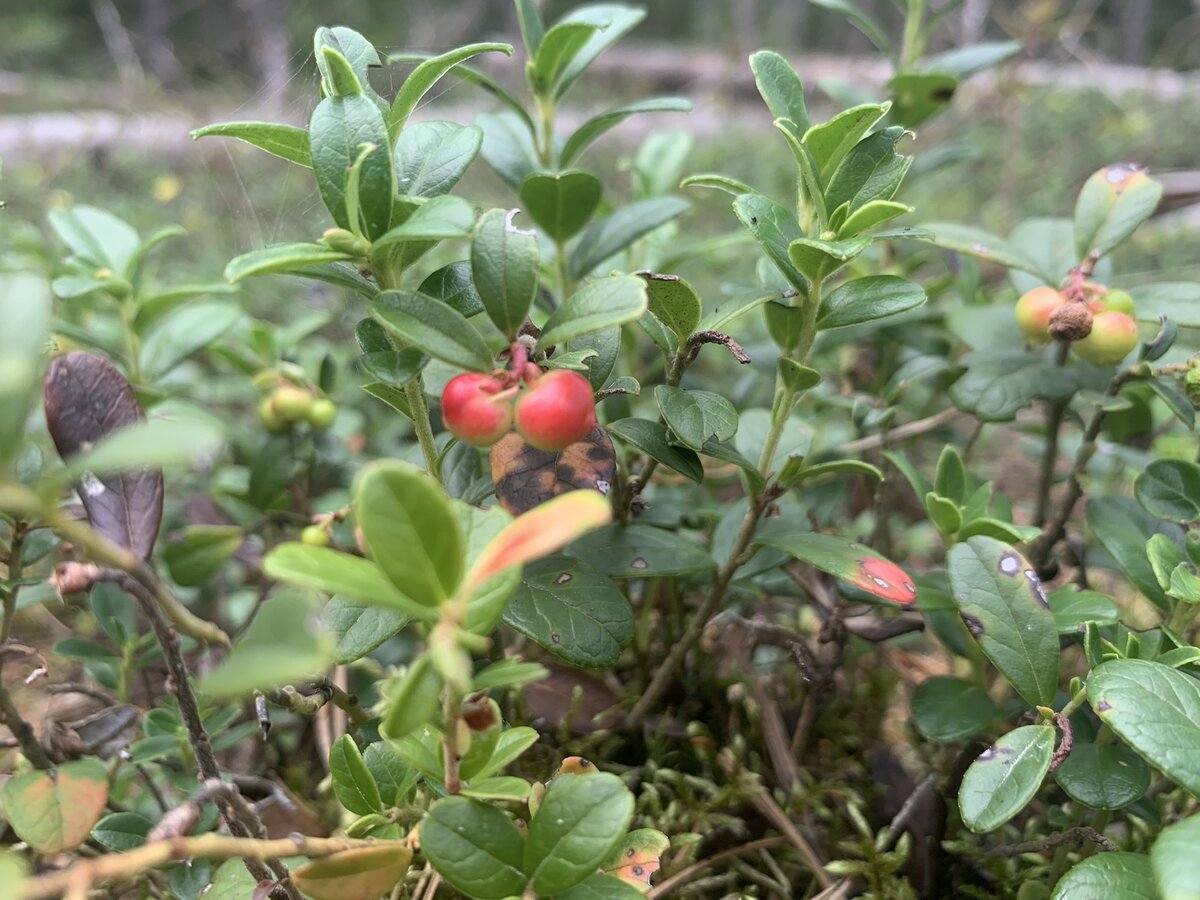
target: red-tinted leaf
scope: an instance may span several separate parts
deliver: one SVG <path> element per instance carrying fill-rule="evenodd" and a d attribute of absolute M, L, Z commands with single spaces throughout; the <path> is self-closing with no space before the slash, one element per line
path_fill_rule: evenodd
<path fill-rule="evenodd" d="M 913 580 L 904 570 L 867 547 L 843 537 L 813 532 L 775 531 L 767 527 L 755 541 L 759 544 L 776 548 L 815 568 L 828 573 L 874 596 L 905 606 L 912 604 L 917 596 Z"/>
<path fill-rule="evenodd" d="M 47 427 L 64 461 L 84 452 L 110 434 L 145 419 L 127 380 L 113 364 L 104 358 L 81 352 L 73 352 L 52 361 L 45 381 L 44 398 Z M 161 522 L 163 499 L 163 479 L 159 470 L 144 470 L 122 474 L 86 475 L 76 488 L 92 526 L 107 538 L 145 558 L 150 557 Z"/>
<path fill-rule="evenodd" d="M 43 854 L 54 854 L 69 850 L 83 843 L 103 813 L 108 796 L 107 771 L 102 762 L 94 758 L 85 758 L 61 766 L 53 772 L 31 771 L 13 777 L 4 785 L 3 804 L 12 829 L 36 851 Z"/>
<path fill-rule="evenodd" d="M 654 829 L 638 829 L 629 833 L 604 867 L 604 871 L 644 891 L 649 884 L 651 876 L 660 869 L 660 857 L 669 846 L 669 840 L 665 834 Z"/>

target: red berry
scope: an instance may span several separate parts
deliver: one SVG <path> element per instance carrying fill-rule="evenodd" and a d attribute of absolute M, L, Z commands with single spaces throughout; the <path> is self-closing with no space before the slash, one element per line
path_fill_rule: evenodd
<path fill-rule="evenodd" d="M 446 385 L 442 397 L 442 416 L 447 429 L 457 438 L 465 443 L 479 447 L 490 446 L 508 432 L 512 423 L 512 409 L 510 392 L 501 393 L 502 385 L 490 376 L 477 373 L 467 373 L 455 377 Z"/>
<path fill-rule="evenodd" d="M 1063 296 L 1052 288 L 1043 286 L 1029 291 L 1018 300 L 1015 310 L 1018 326 L 1027 340 L 1038 343 L 1046 343 L 1050 338 L 1049 327 L 1051 316 L 1064 302 Z"/>
<path fill-rule="evenodd" d="M 1110 310 L 1095 315 L 1092 330 L 1088 336 L 1072 345 L 1074 350 L 1083 358 L 1096 365 L 1115 365 L 1121 362 L 1138 343 L 1139 336 L 1136 324 L 1130 316 L 1120 311 Z"/>
<path fill-rule="evenodd" d="M 515 421 L 517 430 L 526 442 L 538 449 L 556 452 L 584 438 L 596 425 L 595 406 L 592 388 L 588 380 L 577 372 L 565 369 L 556 369 L 542 374 L 519 398 L 516 405 Z"/>

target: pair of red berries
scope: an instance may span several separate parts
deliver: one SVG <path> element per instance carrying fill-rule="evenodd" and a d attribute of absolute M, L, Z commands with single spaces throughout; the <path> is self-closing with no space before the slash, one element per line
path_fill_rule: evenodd
<path fill-rule="evenodd" d="M 459 440 L 477 447 L 491 446 L 514 427 L 527 443 L 540 450 L 556 452 L 584 438 L 596 424 L 594 395 L 589 381 L 575 371 L 556 369 L 527 378 L 523 388 L 511 379 L 475 373 L 458 375 L 448 383 L 442 395 L 442 416 L 447 429 Z"/>

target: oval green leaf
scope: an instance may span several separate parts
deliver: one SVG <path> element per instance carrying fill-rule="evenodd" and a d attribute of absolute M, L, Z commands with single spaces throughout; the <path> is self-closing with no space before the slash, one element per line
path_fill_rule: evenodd
<path fill-rule="evenodd" d="M 1149 768 L 1140 757 L 1127 747 L 1116 745 L 1099 745 L 1088 743 L 1076 743 L 1067 757 L 1054 771 L 1054 778 L 1067 794 L 1078 802 L 1095 809 L 1113 810 L 1120 809 L 1138 800 L 1150 785 L 1151 775 Z"/>
<path fill-rule="evenodd" d="M 420 828 L 422 850 L 435 868 L 451 885 L 469 896 L 486 900 L 500 900 L 523 893 L 527 881 L 523 868 L 525 842 L 515 825 L 496 807 L 463 797 L 450 797 L 436 803 L 422 821 Z"/>
<path fill-rule="evenodd" d="M 960 813 L 965 824 L 974 832 L 985 833 L 998 828 L 1019 812 L 1035 795 L 1048 771 L 1053 756 L 1056 730 L 1052 727 L 1043 725 L 1030 725 L 1018 728 L 1000 738 L 973 762 L 964 775 L 958 797 Z"/>
<path fill-rule="evenodd" d="M 999 712 L 986 692 L 971 683 L 949 676 L 935 676 L 925 680 L 914 690 L 911 701 L 913 724 L 920 733 L 931 740 L 944 743 L 958 742 L 982 732 Z"/>

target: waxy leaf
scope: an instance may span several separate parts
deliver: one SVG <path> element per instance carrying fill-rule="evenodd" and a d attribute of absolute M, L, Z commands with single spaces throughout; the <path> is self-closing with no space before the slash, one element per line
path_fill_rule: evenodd
<path fill-rule="evenodd" d="M 647 309 L 648 300 L 645 282 L 641 278 L 631 275 L 617 275 L 591 280 L 559 306 L 546 321 L 538 342 L 540 348 L 562 343 L 637 320 Z"/>
<path fill-rule="evenodd" d="M 849 152 L 834 173 L 825 192 L 825 202 L 831 210 L 846 204 L 848 213 L 853 213 L 873 201 L 891 201 L 912 162 L 912 157 L 900 156 L 894 150 L 904 131 L 902 126 L 894 126 L 877 132 L 859 142 Z"/>
<path fill-rule="evenodd" d="M 639 276 L 645 280 L 649 312 L 682 341 L 691 335 L 699 323 L 702 311 L 702 305 L 698 294 L 690 284 L 677 276 L 638 272 Z"/>
<path fill-rule="evenodd" d="M 388 893 L 402 880 L 411 863 L 412 851 L 398 842 L 382 846 L 357 848 L 312 861 L 292 871 L 292 880 L 305 895 L 313 900 L 372 900 Z"/>
<path fill-rule="evenodd" d="M 438 712 L 443 681 L 433 662 L 431 655 L 427 653 L 419 656 L 402 676 L 397 686 L 388 693 L 388 709 L 380 728 L 380 733 L 396 751 L 400 751 L 400 740 L 418 740 L 410 736 L 416 731 L 431 722 Z M 443 777 L 442 762 L 435 756 L 423 771 L 440 781 Z M 406 756 L 407 761 L 415 765 L 415 761 Z"/>
<path fill-rule="evenodd" d="M 805 101 L 803 84 L 795 71 L 785 58 L 774 51 L 760 50 L 750 56 L 749 61 L 758 91 L 775 119 L 787 119 L 796 126 L 796 136 L 800 137 L 811 125 Z"/>
<path fill-rule="evenodd" d="M 1055 780 L 1071 798 L 1091 808 L 1110 810 L 1120 809 L 1138 800 L 1150 786 L 1151 776 L 1149 768 L 1138 755 L 1128 748 L 1120 745 L 1098 745 L 1090 743 L 1076 743 L 1067 757 L 1054 771 Z"/>
<path fill-rule="evenodd" d="M 963 777 L 958 796 L 959 809 L 964 823 L 974 832 L 983 833 L 995 830 L 1016 815 L 1035 795 L 1049 769 L 1053 757 L 1056 729 L 1046 725 L 1030 725 L 1020 727 L 1002 736 L 972 763 Z"/>
<path fill-rule="evenodd" d="M 1159 663 L 1136 659 L 1119 659 L 1103 663 L 1095 668 L 1087 682 L 1088 700 L 1099 718 L 1147 761 L 1196 796 L 1200 796 L 1200 761 L 1194 749 L 1200 744 L 1200 682 L 1188 675 Z"/>
<path fill-rule="evenodd" d="M 804 232 L 792 214 L 778 203 L 760 194 L 752 193 L 739 196 L 733 203 L 733 209 L 738 218 L 783 274 L 795 290 L 806 291 L 806 278 L 793 263 L 789 255 L 789 246 L 795 241 L 804 238 Z M 772 298 L 764 297 L 762 303 Z"/>
<path fill-rule="evenodd" d="M 634 887 L 630 879 L 620 879 L 612 875 L 604 874 L 595 874 L 566 891 L 556 894 L 554 900 L 638 900 L 645 897 L 644 891 Z M 649 883 L 638 880 L 642 884 Z M 637 868 L 636 864 L 630 868 Z"/>
<path fill-rule="evenodd" d="M 524 868 L 530 879 L 530 887 L 542 895 L 556 894 L 569 889 L 593 874 L 608 857 L 622 838 L 633 814 L 634 798 L 618 777 L 607 773 L 598 773 L 585 777 L 559 778 L 552 781 L 530 826 L 524 852 Z"/>
<path fill-rule="evenodd" d="M 658 385 L 655 389 L 655 398 L 665 422 L 682 443 L 693 450 L 701 451 L 710 437 L 719 442 L 729 441 L 737 431 L 738 418 L 736 410 L 730 402 L 718 394 L 707 391 L 689 391 L 667 385 Z"/>
<path fill-rule="evenodd" d="M 755 540 L 756 544 L 775 548 L 803 562 L 849 583 L 859 589 L 879 598 L 905 606 L 911 605 L 916 599 L 917 595 L 913 580 L 903 569 L 861 544 L 840 536 L 811 532 L 786 531 L 763 528 Z"/>
<path fill-rule="evenodd" d="M 1061 272 L 1054 275 L 1045 275 L 1040 266 L 1006 240 L 977 228 L 953 223 L 940 223 L 922 223 L 921 227 L 928 235 L 927 239 L 936 246 L 977 257 L 1008 268 L 1013 268 L 1055 281 L 1064 276 Z"/>
<path fill-rule="evenodd" d="M 190 132 L 190 137 L 194 140 L 207 136 L 231 137 L 258 147 L 273 155 L 306 167 L 312 167 L 309 143 L 309 135 L 306 129 L 291 125 L 250 121 L 235 121 L 208 125 Z"/>
<path fill-rule="evenodd" d="M 1114 496 L 1089 498 L 1086 507 L 1086 519 L 1088 527 L 1094 537 L 1113 558 L 1132 583 L 1152 602 L 1162 610 L 1171 609 L 1172 602 L 1159 583 L 1147 553 L 1147 542 L 1155 533 L 1162 533 L 1177 543 L 1181 541 L 1181 530 L 1176 526 L 1163 524 L 1145 512 L 1139 504 L 1129 498 Z"/>
<path fill-rule="evenodd" d="M 690 206 L 687 202 L 675 197 L 661 197 L 634 202 L 591 224 L 579 237 L 570 257 L 570 270 L 573 277 L 579 279 L 590 273 L 601 264 L 626 248 L 639 238 L 682 214 Z"/>
<path fill-rule="evenodd" d="M 337 641 L 333 661 L 341 666 L 362 658 L 403 629 L 410 620 L 410 616 L 399 610 L 374 605 L 356 598 L 345 596 L 334 596 L 326 606 L 322 617 Z M 380 571 L 379 578 L 386 581 Z"/>
<path fill-rule="evenodd" d="M 1200 871 L 1195 864 L 1196 849 L 1200 844 L 1200 816 L 1193 815 L 1187 819 L 1169 826 L 1159 833 L 1151 849 L 1150 858 L 1155 885 L 1161 897 L 1183 900 L 1197 900 L 1200 896 Z"/>
<path fill-rule="evenodd" d="M 694 450 L 672 444 L 666 426 L 654 420 L 635 418 L 625 418 L 612 423 L 608 427 L 609 433 L 625 444 L 630 445 L 697 483 L 703 480 L 703 467 Z"/>
<path fill-rule="evenodd" d="M 470 591 L 485 581 L 506 570 L 554 552 L 576 538 L 605 524 L 611 519 L 611 507 L 603 495 L 596 491 L 579 490 L 566 493 L 521 515 L 508 525 L 487 544 L 472 565 L 464 582 L 464 590 Z"/>
<path fill-rule="evenodd" d="M 917 307 L 925 303 L 927 297 L 923 288 L 914 282 L 895 276 L 882 275 L 863 277 L 843 283 L 823 298 L 817 317 L 817 328 L 828 329 L 860 324 L 891 316 Z"/>
<path fill-rule="evenodd" d="M 366 815 L 373 812 L 381 812 L 383 808 L 378 787 L 353 739 L 348 733 L 333 743 L 329 752 L 328 761 L 334 792 L 343 807 L 358 815 Z"/>
<path fill-rule="evenodd" d="M 344 96 L 328 96 L 313 111 L 309 129 L 313 166 L 321 198 L 338 226 L 357 232 L 361 227 L 369 240 L 381 236 L 388 230 L 392 213 L 392 199 L 395 192 L 394 174 L 389 153 L 389 140 L 382 113 L 375 101 L 365 94 L 351 94 Z M 357 201 L 362 222 L 350 222 L 348 208 L 354 204 L 346 200 L 347 174 L 360 155 L 365 144 L 375 147 L 362 160 Z"/>
<path fill-rule="evenodd" d="M 623 105 L 599 114 L 584 123 L 568 138 L 559 156 L 559 164 L 563 167 L 569 166 L 600 136 L 632 115 L 657 112 L 689 112 L 692 108 L 691 102 L 682 98 L 665 97 L 646 99 Z"/>
<path fill-rule="evenodd" d="M 391 253 L 400 255 L 411 260 L 425 252 L 427 242 L 466 237 L 475 221 L 474 209 L 468 202 L 458 197 L 443 195 L 431 198 L 417 207 L 403 222 L 377 238 L 373 244 L 373 253 L 383 248 L 392 247 Z"/>
<path fill-rule="evenodd" d="M 52 361 L 45 383 L 45 411 L 47 427 L 61 456 L 68 462 L 89 450 L 105 438 L 144 421 L 144 415 L 123 375 L 105 358 L 81 352 L 73 352 Z M 135 468 L 123 474 L 84 472 L 78 492 L 92 526 L 109 540 L 132 551 L 144 560 L 149 558 L 158 535 L 163 505 L 163 481 L 161 470 Z M 0 336 L 1 346 L 6 336 Z"/>
<path fill-rule="evenodd" d="M 406 196 L 431 197 L 445 194 L 456 185 L 480 151 L 483 139 L 482 128 L 443 121 L 418 122 L 402 131 L 393 150 L 393 159 L 399 193 Z"/>
<path fill-rule="evenodd" d="M 974 684 L 949 676 L 935 676 L 926 679 L 914 690 L 911 701 L 913 723 L 918 732 L 931 740 L 947 743 L 962 741 L 983 731 L 999 715 L 996 706 L 986 692 Z"/>
<path fill-rule="evenodd" d="M 1131 235 L 1141 223 L 1152 215 L 1162 196 L 1163 186 L 1149 177 L 1144 168 L 1131 163 L 1120 163 L 1102 168 L 1090 176 L 1081 190 L 1076 203 L 1074 221 L 1076 253 L 1081 260 L 1090 252 L 1107 253 Z"/>
<path fill-rule="evenodd" d="M 554 556 L 526 566 L 521 583 L 504 612 L 504 622 L 569 663 L 587 667 L 614 665 L 633 636 L 633 613 L 628 600 L 610 579 L 589 565 L 571 557 Z"/>
<path fill-rule="evenodd" d="M 950 397 L 960 409 L 973 413 L 984 422 L 1012 421 L 1018 411 L 1030 405 L 1035 398 L 1063 399 L 1074 394 L 1078 388 L 1078 381 L 1074 374 L 1037 354 L 1016 350 L 975 350 L 959 360 L 967 371 L 950 387 Z"/>
<path fill-rule="evenodd" d="M 524 323 L 537 293 L 539 266 L 538 244 L 535 232 L 517 227 L 513 222 L 519 211 L 495 209 L 480 217 L 471 249 L 471 272 L 476 289 L 489 318 L 511 341 Z"/>
<path fill-rule="evenodd" d="M 555 241 L 564 241 L 575 235 L 591 218 L 599 204 L 602 192 L 602 183 L 593 173 L 577 169 L 556 172 L 533 172 L 522 182 L 519 193 L 521 201 L 535 222 Z"/>
<path fill-rule="evenodd" d="M 560 18 L 557 24 L 581 22 L 595 26 L 596 30 L 584 44 L 563 67 L 555 89 L 555 97 L 560 99 L 574 82 L 600 54 L 613 45 L 645 18 L 646 11 L 640 7 L 616 3 L 592 3 L 575 7 Z"/>
<path fill-rule="evenodd" d="M 1157 517 L 1183 523 L 1200 519 L 1200 465 L 1188 460 L 1163 459 L 1151 462 L 1138 476 L 1135 482 L 1135 495 L 1138 501 L 1148 512 Z"/>
<path fill-rule="evenodd" d="M 36 770 L 15 775 L 6 782 L 0 795 L 8 822 L 17 836 L 39 854 L 52 855 L 73 849 L 84 842 L 103 813 L 108 797 L 108 777 L 106 768 L 99 759 L 85 758 L 61 765 L 53 773 Z"/>
<path fill-rule="evenodd" d="M 407 77 L 398 92 L 387 116 L 387 134 L 393 142 L 397 140 L 409 117 L 422 98 L 439 79 L 456 65 L 482 53 L 495 52 L 511 55 L 513 51 L 512 45 L 504 43 L 477 43 L 457 48 L 439 56 L 424 60 Z M 386 139 L 382 145 L 389 145 Z"/>
<path fill-rule="evenodd" d="M 371 556 L 401 593 L 421 604 L 436 605 L 454 594 L 462 580 L 464 564 L 464 545 L 457 518 L 437 483 L 412 465 L 396 461 L 380 461 L 361 469 L 355 480 L 352 505 L 365 545 Z"/>
<path fill-rule="evenodd" d="M 475 286 L 469 261 L 464 260 L 446 265 L 430 274 L 420 285 L 419 293 L 439 300 L 445 303 L 465 318 L 469 318 L 483 312 L 483 305 Z"/>
<path fill-rule="evenodd" d="M 1072 867 L 1058 882 L 1050 900 L 1089 900 L 1094 897 L 1109 900 L 1177 900 L 1184 900 L 1183 896 L 1170 894 L 1160 896 L 1156 891 L 1152 875 L 1150 858 L 1143 854 L 1122 851 L 1103 853 L 1086 859 Z"/>
<path fill-rule="evenodd" d="M 108 849 L 120 852 L 126 851 L 142 845 L 153 824 L 150 820 L 136 813 L 123 812 L 110 814 L 104 817 L 97 822 L 92 832 L 91 838 Z"/>
<path fill-rule="evenodd" d="M 107 268 L 128 278 L 143 245 L 139 235 L 128 223 L 107 211 L 87 205 L 77 205 L 69 208 L 51 210 L 48 216 L 49 223 L 57 235 L 80 262 L 85 262 L 97 268 Z"/>
<path fill-rule="evenodd" d="M 416 347 L 445 362 L 471 371 L 487 371 L 491 370 L 492 356 L 484 339 L 462 315 L 446 304 L 420 294 L 397 291 L 383 291 L 371 304 L 371 314 L 397 340 L 408 346 Z"/>
<path fill-rule="evenodd" d="M 350 259 L 350 255 L 322 244 L 294 243 L 266 247 L 237 256 L 227 264 L 223 275 L 232 284 L 250 276 L 285 272 L 296 273 L 308 267 Z"/>
<path fill-rule="evenodd" d="M 909 128 L 914 128 L 942 110 L 952 99 L 959 83 L 958 78 L 944 71 L 931 70 L 923 72 L 908 72 L 897 75 L 887 84 L 892 93 L 892 119 Z"/>
<path fill-rule="evenodd" d="M 422 821 L 420 827 L 422 851 L 447 882 L 469 896 L 486 900 L 501 900 L 523 893 L 527 881 L 523 868 L 525 840 L 512 822 L 497 807 L 463 797 L 450 797 L 437 801 Z"/>
<path fill-rule="evenodd" d="M 1027 561 L 1007 544 L 990 537 L 974 536 L 952 547 L 947 557 L 947 569 L 953 596 L 965 623 L 985 654 L 1025 700 L 1032 705 L 1050 705 L 1058 689 L 1059 657 L 1058 630 L 1040 579 Z"/>
<path fill-rule="evenodd" d="M 817 170 L 822 179 L 827 179 L 846 155 L 878 120 L 887 113 L 891 103 L 879 104 L 863 104 L 841 112 L 825 123 L 809 128 L 803 136 L 803 142 L 811 152 Z"/>
<path fill-rule="evenodd" d="M 596 531 L 573 543 L 566 551 L 569 555 L 583 560 L 610 577 L 630 577 L 639 578 L 686 574 L 714 569 L 716 564 L 711 555 L 696 541 L 673 532 L 645 525 L 613 525 Z"/>
<path fill-rule="evenodd" d="M 1071 587 L 1064 587 L 1052 591 L 1048 598 L 1055 622 L 1060 634 L 1076 634 L 1082 632 L 1084 623 L 1093 622 L 1101 624 L 1111 624 L 1120 620 L 1120 609 L 1114 601 L 1105 595 L 1089 590 L 1081 590 Z"/>

